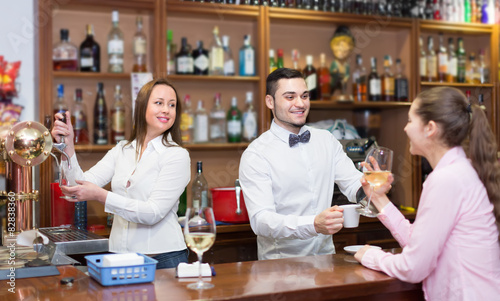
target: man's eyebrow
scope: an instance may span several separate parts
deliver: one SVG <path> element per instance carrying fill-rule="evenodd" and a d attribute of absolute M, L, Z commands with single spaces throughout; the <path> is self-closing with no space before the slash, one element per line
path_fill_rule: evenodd
<path fill-rule="evenodd" d="M 285 92 L 281 95 L 286 95 L 289 94 L 294 95 L 297 93 L 293 91 L 287 91 Z"/>

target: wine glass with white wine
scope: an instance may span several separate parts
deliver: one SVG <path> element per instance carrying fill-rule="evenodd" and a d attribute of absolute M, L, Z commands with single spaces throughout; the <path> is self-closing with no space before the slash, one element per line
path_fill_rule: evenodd
<path fill-rule="evenodd" d="M 371 199 L 375 189 L 385 183 L 391 173 L 393 158 L 393 151 L 385 147 L 375 147 L 369 151 L 367 155 L 363 166 L 363 170 L 364 176 L 366 180 L 370 185 L 371 191 L 366 206 L 356 209 L 360 214 L 369 217 L 376 217 L 377 213 L 370 209 Z"/>
<path fill-rule="evenodd" d="M 186 216 L 184 226 L 184 235 L 187 246 L 198 255 L 199 269 L 199 277 L 197 282 L 187 285 L 187 288 L 199 290 L 214 288 L 213 284 L 203 281 L 202 276 L 202 254 L 206 251 L 214 244 L 216 233 L 216 225 L 213 210 L 211 207 L 189 207 L 186 211 Z"/>

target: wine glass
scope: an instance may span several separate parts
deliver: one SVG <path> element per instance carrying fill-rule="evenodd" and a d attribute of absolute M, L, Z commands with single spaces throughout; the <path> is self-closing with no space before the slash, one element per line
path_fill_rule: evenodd
<path fill-rule="evenodd" d="M 377 213 L 370 209 L 371 199 L 375 188 L 385 183 L 391 173 L 393 158 L 393 151 L 385 147 L 375 147 L 370 150 L 367 155 L 363 166 L 363 170 L 364 176 L 366 180 L 370 185 L 371 190 L 366 206 L 356 209 L 360 214 L 369 217 L 376 217 Z"/>
<path fill-rule="evenodd" d="M 187 285 L 188 288 L 197 290 L 208 289 L 214 287 L 212 283 L 203 282 L 202 275 L 202 254 L 206 251 L 214 244 L 216 233 L 216 225 L 213 210 L 211 207 L 189 207 L 186 211 L 186 216 L 184 226 L 184 235 L 188 247 L 198 255 L 199 269 L 199 277 L 197 282 Z"/>

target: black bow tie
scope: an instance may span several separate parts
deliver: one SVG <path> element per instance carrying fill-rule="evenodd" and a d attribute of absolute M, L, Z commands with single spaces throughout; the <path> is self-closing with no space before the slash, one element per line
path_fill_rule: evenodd
<path fill-rule="evenodd" d="M 305 132 L 300 135 L 290 134 L 289 137 L 289 146 L 292 147 L 298 143 L 301 142 L 301 143 L 305 143 L 309 142 L 310 138 L 311 135 L 309 130 L 306 130 Z"/>

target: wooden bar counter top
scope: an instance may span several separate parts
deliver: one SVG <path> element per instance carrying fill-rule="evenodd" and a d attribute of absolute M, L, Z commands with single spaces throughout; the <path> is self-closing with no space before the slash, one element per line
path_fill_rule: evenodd
<path fill-rule="evenodd" d="M 351 254 L 336 254 L 261 261 L 253 261 L 217 264 L 213 265 L 217 274 L 213 277 L 204 279 L 216 285 L 212 289 L 201 291 L 187 289 L 186 285 L 197 280 L 176 278 L 174 269 L 156 270 L 155 280 L 151 283 L 104 287 L 81 271 L 71 266 L 59 266 L 60 275 L 25 279 L 15 279 L 15 293 L 11 293 L 6 281 L 0 282 L 0 300 L 48 300 L 52 301 L 105 300 L 211 300 L 360 300 L 424 300 L 421 285 L 402 282 L 383 273 L 368 269 L 357 263 Z M 74 277 L 74 284 L 70 286 L 60 284 L 60 280 L 65 277 Z"/>

